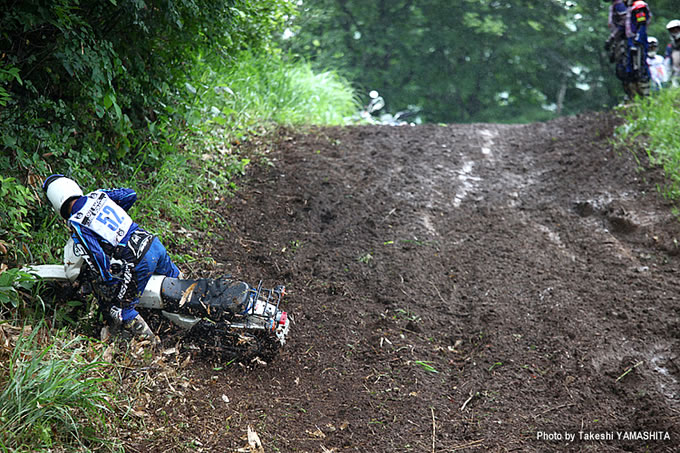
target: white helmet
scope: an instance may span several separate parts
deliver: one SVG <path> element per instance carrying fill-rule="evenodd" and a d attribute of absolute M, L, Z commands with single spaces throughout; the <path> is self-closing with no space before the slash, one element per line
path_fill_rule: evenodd
<path fill-rule="evenodd" d="M 68 219 L 70 213 L 66 209 L 70 200 L 83 196 L 82 190 L 76 182 L 60 174 L 55 174 L 48 177 L 45 181 L 42 187 L 46 194 L 46 196 L 52 205 L 55 211 L 60 214 L 63 218 Z"/>
<path fill-rule="evenodd" d="M 679 20 L 675 19 L 677 20 L 672 20 L 669 22 L 668 23 L 666 27 L 668 31 L 669 30 L 673 28 L 680 27 L 680 20 Z"/>
<path fill-rule="evenodd" d="M 654 56 L 655 55 L 658 48 L 658 41 L 657 37 L 649 36 L 647 42 L 648 40 L 648 47 L 650 56 Z"/>
<path fill-rule="evenodd" d="M 680 40 L 680 20 L 672 20 L 667 24 L 666 29 L 668 30 L 672 40 L 676 42 Z M 677 31 L 673 32 L 674 29 L 677 29 Z"/>

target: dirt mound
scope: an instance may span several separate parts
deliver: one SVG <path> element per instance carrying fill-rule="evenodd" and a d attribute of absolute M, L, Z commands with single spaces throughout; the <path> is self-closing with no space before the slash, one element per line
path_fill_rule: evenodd
<path fill-rule="evenodd" d="M 606 114 L 593 114 L 528 125 L 475 124 L 442 126 L 322 128 L 302 133 L 284 129 L 255 147 L 268 150 L 269 165 L 254 166 L 240 184 L 241 190 L 219 210 L 230 226 L 221 242 L 205 244 L 224 269 L 246 280 L 286 284 L 289 292 L 285 307 L 294 317 L 290 342 L 272 363 L 243 367 L 196 359 L 179 397 L 160 381 L 152 419 L 164 428 L 128 445 L 132 451 L 233 451 L 244 446 L 248 426 L 258 433 L 266 451 L 334 452 L 569 451 L 674 451 L 680 440 L 680 359 L 677 240 L 680 231 L 668 205 L 653 189 L 660 177 L 657 171 L 639 172 L 632 153 L 614 154 L 609 143 L 617 120 Z"/>

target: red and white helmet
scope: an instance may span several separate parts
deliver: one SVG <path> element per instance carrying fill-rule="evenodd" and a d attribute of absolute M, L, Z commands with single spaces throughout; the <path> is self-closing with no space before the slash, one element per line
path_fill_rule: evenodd
<path fill-rule="evenodd" d="M 42 185 L 48 199 L 56 212 L 60 214 L 63 218 L 68 219 L 70 213 L 67 212 L 68 202 L 83 195 L 82 189 L 75 181 L 60 174 L 55 174 L 48 177 Z"/>

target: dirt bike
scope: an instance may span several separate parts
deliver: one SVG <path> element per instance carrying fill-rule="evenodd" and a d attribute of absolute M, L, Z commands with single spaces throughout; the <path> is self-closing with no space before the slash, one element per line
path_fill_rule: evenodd
<path fill-rule="evenodd" d="M 640 41 L 638 37 L 636 37 L 630 49 L 629 47 L 631 72 L 631 79 L 628 84 L 629 90 L 631 95 L 644 96 L 648 96 L 650 89 L 650 82 L 651 78 L 645 49 Z"/>
<path fill-rule="evenodd" d="M 420 109 L 400 111 L 393 115 L 389 113 L 383 113 L 378 116 L 379 111 L 386 105 L 384 99 L 377 91 L 373 90 L 369 93 L 370 101 L 359 114 L 358 120 L 362 120 L 371 124 L 377 124 L 394 126 L 411 125 L 415 125 L 407 121 L 407 118 L 417 115 Z"/>
<path fill-rule="evenodd" d="M 280 305 L 286 289 L 281 284 L 271 289 L 264 289 L 261 282 L 254 286 L 230 277 L 192 279 L 174 278 L 153 274 L 140 297 L 136 309 L 155 311 L 186 332 L 188 337 L 200 343 L 201 348 L 220 351 L 239 358 L 250 358 L 257 355 L 269 357 L 287 342 L 291 319 L 286 312 L 281 310 Z M 46 281 L 57 282 L 70 285 L 83 294 L 95 294 L 102 308 L 101 297 L 94 275 L 83 258 L 83 252 L 70 238 L 64 249 L 64 265 L 36 265 L 25 267 L 24 271 L 35 275 Z M 104 317 L 110 321 L 111 317 L 109 313 L 118 308 L 110 306 L 110 310 L 102 309 Z"/>

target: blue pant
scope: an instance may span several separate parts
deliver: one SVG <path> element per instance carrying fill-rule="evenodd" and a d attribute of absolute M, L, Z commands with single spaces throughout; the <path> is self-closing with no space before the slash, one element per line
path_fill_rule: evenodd
<path fill-rule="evenodd" d="M 135 266 L 134 273 L 134 277 L 136 281 L 138 294 L 128 306 L 122 309 L 122 319 L 124 323 L 136 317 L 138 313 L 134 307 L 139 303 L 139 297 L 143 292 L 149 280 L 152 275 L 164 275 L 170 277 L 179 277 L 180 272 L 176 265 L 170 259 L 165 248 L 158 238 L 154 238 L 150 247 L 139 263 Z"/>

